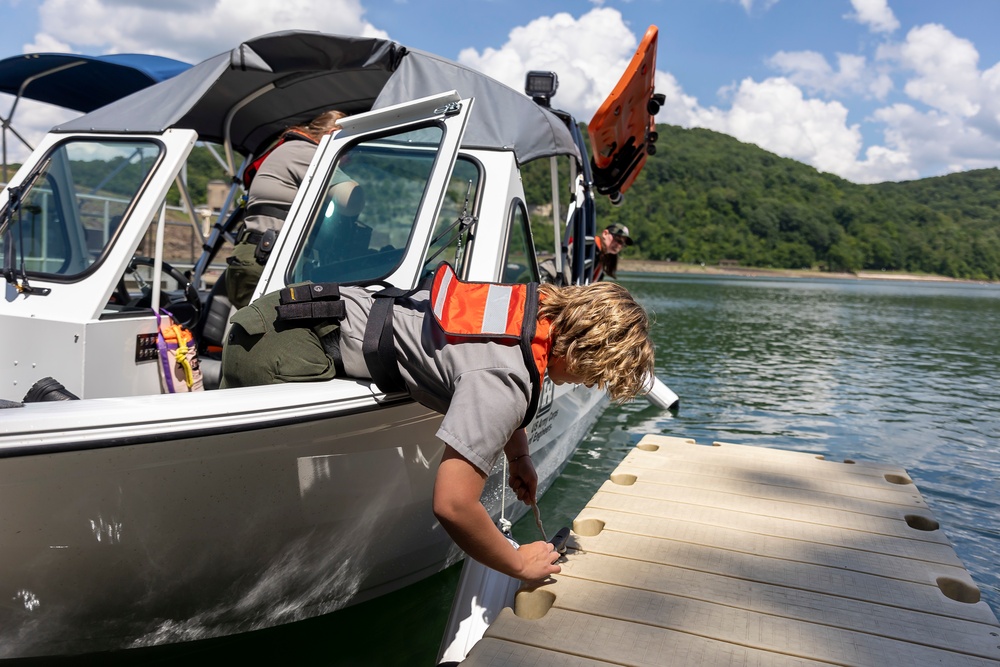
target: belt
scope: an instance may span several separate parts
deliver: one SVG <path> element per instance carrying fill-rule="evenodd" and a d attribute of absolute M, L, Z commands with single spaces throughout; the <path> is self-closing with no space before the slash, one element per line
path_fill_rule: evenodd
<path fill-rule="evenodd" d="M 257 245 L 263 236 L 263 232 L 249 229 L 244 227 L 237 237 L 236 242 L 237 244 L 246 243 Z"/>
<path fill-rule="evenodd" d="M 247 207 L 245 217 L 256 216 L 266 216 L 276 218 L 283 220 L 285 219 L 290 209 L 289 204 L 253 203 Z"/>

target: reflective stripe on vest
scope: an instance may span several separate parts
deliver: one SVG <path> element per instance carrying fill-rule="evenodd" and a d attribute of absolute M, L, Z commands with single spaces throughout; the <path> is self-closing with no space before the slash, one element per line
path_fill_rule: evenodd
<path fill-rule="evenodd" d="M 523 284 L 475 283 L 460 281 L 450 265 L 442 264 L 436 273 L 431 293 L 434 316 L 445 332 L 453 335 L 498 338 L 517 338 L 521 336 L 525 315 L 528 286 Z"/>

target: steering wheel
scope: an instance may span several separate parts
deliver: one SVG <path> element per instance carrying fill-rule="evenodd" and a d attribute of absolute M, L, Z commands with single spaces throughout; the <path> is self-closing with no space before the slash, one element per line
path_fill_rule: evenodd
<path fill-rule="evenodd" d="M 170 301 L 161 305 L 183 326 L 190 329 L 200 320 L 201 302 L 197 290 L 187 276 L 164 260 L 161 264 L 161 270 L 175 280 L 181 287 L 184 298 Z M 125 271 L 125 275 L 132 274 L 137 278 L 136 282 L 141 286 L 141 296 L 131 298 L 125 286 L 125 276 L 123 275 L 115 291 L 116 298 L 127 304 L 128 309 L 141 308 L 151 308 L 152 287 L 138 276 L 138 266 L 145 266 L 154 267 L 154 258 L 136 255 L 131 260 Z"/>

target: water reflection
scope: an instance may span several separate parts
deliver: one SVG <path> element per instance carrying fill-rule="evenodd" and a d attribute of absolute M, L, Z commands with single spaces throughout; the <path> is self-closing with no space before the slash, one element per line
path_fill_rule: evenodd
<path fill-rule="evenodd" d="M 624 429 L 635 438 L 655 427 L 667 434 L 694 438 L 701 442 L 720 440 L 828 454 L 828 458 L 884 461 L 906 467 L 994 611 L 1000 609 L 1000 576 L 995 571 L 995 555 L 1000 549 L 1000 534 L 984 527 L 997 512 L 1000 426 L 995 414 L 1000 407 L 1000 346 L 995 333 L 1000 327 L 1000 286 L 884 281 L 730 279 L 635 275 L 624 282 L 657 317 L 658 374 L 681 396 L 681 410 L 676 420 L 631 419 Z M 607 430 L 619 415 L 609 412 L 597 428 Z"/>

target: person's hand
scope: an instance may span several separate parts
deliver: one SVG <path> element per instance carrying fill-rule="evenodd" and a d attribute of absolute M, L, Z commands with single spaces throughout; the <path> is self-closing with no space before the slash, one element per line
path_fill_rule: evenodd
<path fill-rule="evenodd" d="M 531 505 L 535 503 L 538 478 L 532 461 L 529 455 L 522 455 L 509 462 L 509 486 L 515 493 L 518 499 L 527 505 Z"/>
<path fill-rule="evenodd" d="M 522 557 L 522 565 L 516 577 L 524 582 L 539 582 L 561 571 L 561 567 L 556 562 L 560 557 L 554 545 L 548 542 L 540 541 L 525 545 L 521 545 L 516 552 Z"/>

